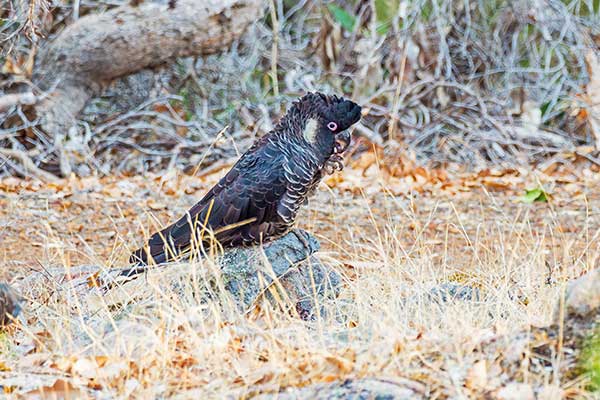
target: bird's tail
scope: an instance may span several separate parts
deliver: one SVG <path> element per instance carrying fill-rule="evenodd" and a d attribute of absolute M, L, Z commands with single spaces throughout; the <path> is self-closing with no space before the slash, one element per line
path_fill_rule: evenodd
<path fill-rule="evenodd" d="M 148 260 L 152 259 L 155 264 L 159 264 L 164 263 L 170 261 L 166 253 L 162 247 L 161 247 L 160 251 L 152 251 L 152 248 L 148 248 L 142 247 L 133 252 L 129 259 L 129 263 L 142 266 L 144 265 L 148 265 L 150 261 Z"/>
<path fill-rule="evenodd" d="M 152 235 L 145 246 L 138 249 L 132 253 L 129 259 L 130 263 L 141 266 L 149 264 L 151 259 L 157 265 L 173 260 L 179 252 L 175 246 L 169 246 L 168 244 L 171 226 L 170 226 Z"/>

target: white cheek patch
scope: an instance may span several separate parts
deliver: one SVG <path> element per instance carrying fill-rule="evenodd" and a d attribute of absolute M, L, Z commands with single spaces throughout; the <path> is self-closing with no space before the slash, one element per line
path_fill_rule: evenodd
<path fill-rule="evenodd" d="M 305 140 L 309 143 L 314 143 L 316 139 L 317 134 L 318 124 L 317 120 L 313 119 L 309 119 L 307 122 L 303 132 L 303 136 Z"/>

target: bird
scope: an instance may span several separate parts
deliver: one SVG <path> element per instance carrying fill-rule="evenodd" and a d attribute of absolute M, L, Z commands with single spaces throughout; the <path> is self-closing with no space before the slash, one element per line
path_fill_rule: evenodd
<path fill-rule="evenodd" d="M 22 298 L 12 287 L 5 283 L 0 283 L 0 326 L 3 326 L 7 325 L 14 319 L 18 316 L 21 310 L 21 306 Z"/>
<path fill-rule="evenodd" d="M 153 261 L 156 265 L 175 260 L 183 254 L 188 253 L 193 245 L 199 243 L 205 245 L 216 240 L 223 248 L 252 246 L 268 242 L 283 236 L 293 228 L 300 208 L 314 191 L 323 177 L 343 168 L 343 158 L 341 154 L 349 147 L 351 135 L 347 130 L 361 119 L 361 106 L 342 97 L 315 92 L 310 92 L 293 102 L 289 109 L 270 132 L 256 140 L 219 182 L 206 193 L 204 197 L 186 212 L 179 220 L 151 236 L 145 245 L 131 254 L 130 263 L 143 267 Z"/>

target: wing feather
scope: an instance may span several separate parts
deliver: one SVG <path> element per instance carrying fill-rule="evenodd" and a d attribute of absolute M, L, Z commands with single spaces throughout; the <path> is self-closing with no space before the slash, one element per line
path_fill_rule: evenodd
<path fill-rule="evenodd" d="M 286 191 L 286 181 L 281 166 L 282 158 L 267 144 L 263 147 L 256 147 L 247 152 L 213 188 L 179 220 L 151 237 L 146 248 L 142 248 L 133 253 L 130 261 L 148 263 L 148 252 L 157 264 L 170 260 L 172 253 L 177 254 L 190 244 L 195 223 L 195 229 L 202 229 L 203 222 L 208 221 L 208 227 L 215 233 L 218 240 L 224 245 L 239 245 L 256 240 L 262 235 L 268 235 L 273 228 L 271 222 L 277 215 L 278 203 Z M 253 222 L 230 229 L 223 228 L 254 218 Z M 171 252 L 166 249 L 165 239 L 171 248 Z M 264 156 L 263 152 L 267 152 L 269 156 Z"/>

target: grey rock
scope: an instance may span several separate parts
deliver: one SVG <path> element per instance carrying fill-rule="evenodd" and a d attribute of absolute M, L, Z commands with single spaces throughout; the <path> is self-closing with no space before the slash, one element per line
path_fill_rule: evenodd
<path fill-rule="evenodd" d="M 320 245 L 315 237 L 304 231 L 296 229 L 279 239 L 264 245 L 263 247 L 237 248 L 229 249 L 218 261 L 221 267 L 221 275 L 225 288 L 229 291 L 239 304 L 246 308 L 250 307 L 261 293 L 277 279 L 291 284 L 292 288 L 297 288 L 299 292 L 303 292 L 305 280 L 303 279 L 308 272 L 306 267 L 311 264 L 323 267 L 317 257 L 312 255 L 320 249 Z"/>
<path fill-rule="evenodd" d="M 156 290 L 156 283 L 161 291 L 182 299 L 189 295 L 198 300 L 230 298 L 241 312 L 249 311 L 262 295 L 274 305 L 281 306 L 279 299 L 283 298 L 287 300 L 284 308 L 293 308 L 304 319 L 311 319 L 324 311 L 322 305 L 339 294 L 341 283 L 339 274 L 321 262 L 316 254 L 320 247 L 318 240 L 307 232 L 297 229 L 280 238 L 262 246 L 228 249 L 223 255 L 212 260 L 201 260 L 190 263 L 181 262 L 150 267 L 130 277 L 125 273 L 132 268 L 120 268 L 102 269 L 97 266 L 72 267 L 68 271 L 62 268 L 48 268 L 43 272 L 26 278 L 20 285 L 34 299 L 42 293 L 50 291 L 60 296 L 69 287 L 69 296 L 65 300 L 71 303 L 70 299 L 74 294 L 79 300 L 71 302 L 78 307 L 78 312 L 91 316 L 101 309 L 120 309 L 122 313 L 127 313 L 128 305 L 161 303 L 161 298 Z M 147 284 L 150 278 L 155 282 L 155 286 Z M 90 285 L 91 276 L 98 286 Z M 55 282 L 63 282 L 57 287 L 53 287 Z"/>
<path fill-rule="evenodd" d="M 586 317 L 592 314 L 600 312 L 600 269 L 595 269 L 569 283 L 566 291 L 565 302 L 565 307 L 567 314 L 579 317 Z M 557 320 L 560 316 L 560 301 L 557 301 L 555 309 L 555 316 Z"/>
<path fill-rule="evenodd" d="M 411 381 L 404 381 L 396 382 L 374 378 L 366 378 L 362 379 L 341 381 L 325 384 L 318 384 L 300 388 L 289 388 L 282 392 L 274 394 L 267 394 L 259 395 L 253 398 L 259 400 L 265 400 L 273 398 L 281 400 L 321 399 L 326 400 L 335 399 L 344 400 L 348 399 L 359 400 L 398 400 L 419 399 L 423 398 L 423 390 L 422 385 Z"/>
<path fill-rule="evenodd" d="M 339 274 L 321 262 L 315 253 L 321 248 L 317 239 L 306 231 L 295 229 L 286 235 L 272 242 L 256 247 L 228 249 L 217 261 L 220 267 L 219 278 L 224 288 L 241 310 L 245 311 L 250 309 L 262 294 L 273 305 L 285 308 L 291 306 L 305 320 L 313 319 L 325 310 L 321 306 L 325 300 L 335 298 L 339 293 L 341 282 Z M 209 284 L 211 290 L 204 294 L 209 297 L 218 290 L 214 282 Z M 285 304 L 281 304 L 281 299 L 290 300 Z"/>
<path fill-rule="evenodd" d="M 12 287 L 5 283 L 0 283 L 0 326 L 6 325 L 10 323 L 12 319 L 16 318 L 20 314 L 21 308 L 22 298 Z"/>
<path fill-rule="evenodd" d="M 324 303 L 329 299 L 337 298 L 341 288 L 341 279 L 339 274 L 335 271 L 321 262 L 316 255 L 311 255 L 308 259 L 301 262 L 297 267 L 292 269 L 280 279 L 280 285 L 275 286 L 274 289 L 284 294 L 294 302 L 295 310 L 302 319 L 307 320 L 315 320 L 319 315 L 323 316 L 326 314 Z M 270 291 L 266 296 L 273 304 L 276 300 Z"/>
<path fill-rule="evenodd" d="M 86 106 L 84 113 L 89 116 L 106 115 L 122 112 L 127 112 L 139 106 L 157 95 L 160 89 L 154 70 L 146 68 L 129 75 L 116 79 L 108 85 L 101 96 L 93 99 Z"/>
<path fill-rule="evenodd" d="M 429 298 L 433 301 L 440 303 L 444 303 L 457 300 L 464 301 L 481 301 L 481 295 L 479 289 L 468 286 L 451 283 L 444 283 L 431 289 L 429 293 Z"/>

